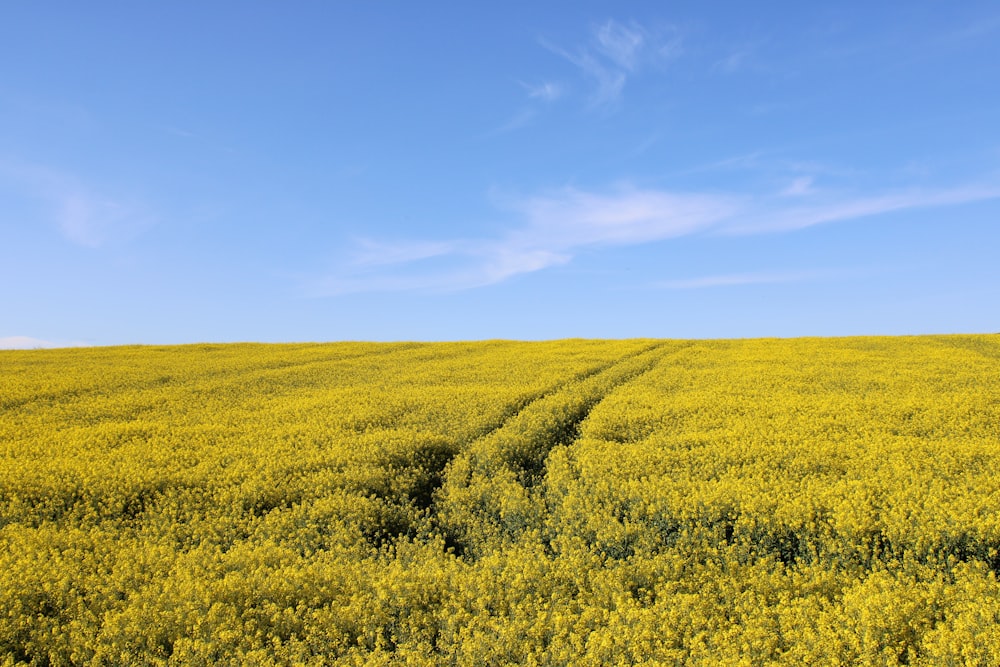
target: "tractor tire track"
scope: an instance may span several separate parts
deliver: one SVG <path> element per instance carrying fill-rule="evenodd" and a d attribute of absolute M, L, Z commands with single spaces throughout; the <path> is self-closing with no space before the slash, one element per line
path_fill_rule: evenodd
<path fill-rule="evenodd" d="M 433 529 L 456 554 L 476 558 L 543 524 L 544 508 L 531 489 L 543 479 L 549 453 L 557 446 L 569 444 L 578 437 L 580 425 L 604 398 L 617 388 L 652 370 L 661 360 L 666 342 L 656 342 L 628 355 L 585 377 L 573 380 L 532 402 L 497 429 L 474 442 L 450 461 L 429 508 L 429 517 Z"/>
<path fill-rule="evenodd" d="M 465 442 L 450 446 L 437 441 L 419 445 L 407 452 L 404 459 L 385 461 L 389 468 L 419 471 L 412 483 L 398 498 L 378 497 L 379 502 L 384 502 L 395 519 L 386 525 L 375 527 L 368 535 L 369 541 L 378 548 L 402 537 L 414 537 L 419 534 L 428 535 L 441 532 L 437 527 L 440 510 L 438 503 L 441 489 L 446 482 L 448 471 L 455 460 L 467 456 L 469 452 L 489 448 L 489 443 L 520 420 L 528 419 L 535 406 L 617 366 L 625 360 L 657 348 L 661 344 L 655 343 L 644 347 L 623 357 L 614 358 L 572 374 L 568 378 L 526 396 L 509 407 L 494 424 L 490 425 Z M 399 518 L 408 514 L 412 516 L 410 520 Z"/>

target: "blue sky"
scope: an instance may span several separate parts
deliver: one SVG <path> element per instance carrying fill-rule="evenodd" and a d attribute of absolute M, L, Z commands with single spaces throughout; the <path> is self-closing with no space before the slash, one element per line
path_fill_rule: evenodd
<path fill-rule="evenodd" d="M 0 24 L 0 347 L 213 341 L 532 339 L 566 337 L 734 337 L 1000 331 L 1000 10 L 994 2 L 832 3 L 360 3 L 11 3 Z"/>

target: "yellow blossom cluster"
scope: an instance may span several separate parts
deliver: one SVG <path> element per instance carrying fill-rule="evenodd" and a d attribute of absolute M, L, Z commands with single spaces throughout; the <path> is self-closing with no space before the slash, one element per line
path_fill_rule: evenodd
<path fill-rule="evenodd" d="M 497 664 L 558 665 L 1000 665 L 1000 335 L 885 338 L 700 341 L 657 340 L 374 344 L 207 345 L 0 352 L 0 665 L 292 665 Z"/>

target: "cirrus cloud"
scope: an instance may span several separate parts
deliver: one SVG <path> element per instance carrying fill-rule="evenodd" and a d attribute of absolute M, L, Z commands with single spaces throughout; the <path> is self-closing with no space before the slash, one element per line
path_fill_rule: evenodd
<path fill-rule="evenodd" d="M 530 196 L 501 199 L 498 205 L 514 215 L 516 223 L 494 238 L 420 239 L 386 241 L 359 239 L 351 256 L 334 271 L 310 282 L 306 291 L 312 296 L 381 291 L 455 291 L 492 285 L 523 275 L 566 264 L 584 250 L 662 242 L 694 234 L 739 235 L 786 233 L 818 225 L 925 207 L 956 205 L 1000 197 L 1000 184 L 975 184 L 943 189 L 918 189 L 870 194 L 835 194 L 811 189 L 803 183 L 793 189 L 762 195 L 708 192 L 674 192 L 623 185 L 603 191 L 562 188 Z M 756 282 L 782 282 L 788 275 L 756 274 L 705 278 L 689 284 L 682 281 L 662 287 L 676 289 Z"/>
<path fill-rule="evenodd" d="M 682 51 L 682 41 L 680 33 L 676 28 L 653 29 L 635 22 L 623 23 L 613 20 L 609 20 L 593 27 L 589 41 L 576 49 L 563 48 L 543 39 L 539 41 L 542 46 L 575 66 L 593 86 L 590 101 L 592 107 L 609 107 L 618 102 L 629 78 L 638 74 L 646 67 L 659 68 L 676 58 Z"/>
<path fill-rule="evenodd" d="M 41 202 L 45 208 L 48 221 L 56 227 L 67 241 L 83 247 L 96 248 L 123 239 L 128 239 L 154 224 L 154 219 L 145 206 L 131 198 L 92 187 L 73 174 L 39 165 L 0 159 L 0 177 L 13 184 L 24 194 Z"/>

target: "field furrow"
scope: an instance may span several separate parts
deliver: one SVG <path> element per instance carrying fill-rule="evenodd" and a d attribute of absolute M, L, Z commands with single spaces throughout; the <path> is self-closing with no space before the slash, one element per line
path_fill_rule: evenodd
<path fill-rule="evenodd" d="M 656 343 L 629 355 L 594 372 L 583 375 L 532 403 L 497 430 L 473 443 L 451 462 L 434 505 L 437 526 L 460 554 L 473 556 L 489 552 L 531 530 L 538 531 L 542 524 L 542 506 L 531 490 L 543 476 L 548 455 L 555 447 L 572 442 L 577 436 L 579 427 L 593 408 L 613 389 L 649 371 L 662 356 L 664 344 Z"/>
<path fill-rule="evenodd" d="M 930 336 L 898 338 L 677 341 L 654 340 L 121 348 L 0 353 L 0 551 L 0 664 L 114 665 L 265 664 L 519 664 L 1000 665 L 1000 336 Z"/>

